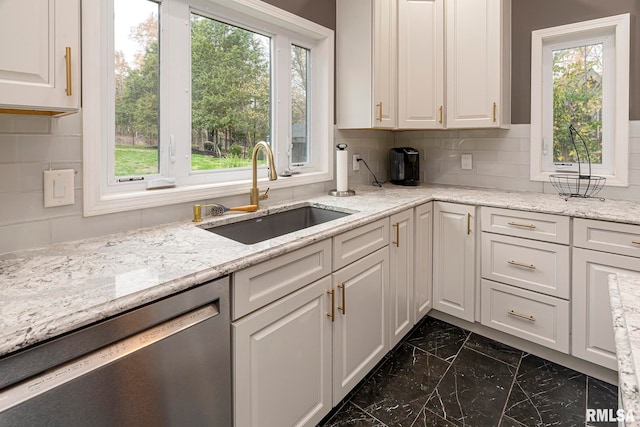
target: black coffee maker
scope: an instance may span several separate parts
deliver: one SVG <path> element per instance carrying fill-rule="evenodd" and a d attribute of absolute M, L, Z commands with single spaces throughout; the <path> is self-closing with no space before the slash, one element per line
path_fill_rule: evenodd
<path fill-rule="evenodd" d="M 390 167 L 390 182 L 397 185 L 414 186 L 419 185 L 419 153 L 416 149 L 408 147 L 392 148 L 389 153 Z"/>

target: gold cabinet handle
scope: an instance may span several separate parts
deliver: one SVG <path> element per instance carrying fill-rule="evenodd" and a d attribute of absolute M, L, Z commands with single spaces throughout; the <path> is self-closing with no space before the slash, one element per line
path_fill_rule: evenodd
<path fill-rule="evenodd" d="M 528 268 L 529 269 L 534 270 L 536 269 L 535 265 L 531 264 L 527 264 L 518 262 L 513 260 L 509 260 L 511 261 L 508 261 L 508 264 L 520 267 Z"/>
<path fill-rule="evenodd" d="M 508 225 L 533 229 L 537 228 L 536 227 L 536 225 L 532 224 L 526 224 L 514 222 L 508 222 Z"/>
<path fill-rule="evenodd" d="M 395 247 L 399 247 L 399 236 L 400 238 L 399 229 L 399 223 L 395 223 L 394 225 L 393 223 L 393 227 L 395 227 L 396 231 L 396 240 L 393 242 L 391 242 L 397 246 Z"/>
<path fill-rule="evenodd" d="M 65 55 L 66 63 L 66 95 L 68 96 L 72 96 L 72 90 L 71 57 L 71 47 L 66 47 Z"/>
<path fill-rule="evenodd" d="M 467 235 L 470 235 L 471 233 L 471 215 L 469 212 L 467 215 Z"/>
<path fill-rule="evenodd" d="M 377 122 L 378 121 L 382 122 L 383 110 L 383 104 L 381 100 L 376 106 L 378 108 L 378 112 L 379 114 L 377 118 Z"/>
<path fill-rule="evenodd" d="M 532 315 L 525 315 L 517 312 L 513 310 L 509 310 L 508 313 L 510 315 L 517 317 L 534 322 L 535 322 L 536 318 Z"/>
<path fill-rule="evenodd" d="M 346 289 L 344 283 L 341 284 L 337 286 L 340 290 L 341 288 L 342 300 L 342 306 L 338 306 L 338 310 L 340 310 L 344 316 L 345 313 L 346 315 Z"/>
<path fill-rule="evenodd" d="M 442 124 L 443 122 L 443 108 L 442 104 L 439 108 L 439 123 Z"/>
<path fill-rule="evenodd" d="M 496 122 L 497 120 L 497 106 L 496 102 L 493 102 L 493 122 Z"/>
<path fill-rule="evenodd" d="M 633 239 L 632 244 L 640 245 L 640 240 L 634 240 Z"/>
<path fill-rule="evenodd" d="M 333 289 L 330 290 L 332 291 L 327 291 L 327 294 L 331 295 L 331 312 L 329 313 L 327 313 L 327 315 L 331 320 L 333 323 L 335 320 L 335 290 Z"/>

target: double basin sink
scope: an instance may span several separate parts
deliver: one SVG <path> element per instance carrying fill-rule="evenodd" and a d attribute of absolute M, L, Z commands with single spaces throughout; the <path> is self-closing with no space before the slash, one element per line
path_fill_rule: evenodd
<path fill-rule="evenodd" d="M 350 212 L 338 211 L 317 206 L 303 206 L 288 210 L 251 218 L 228 224 L 203 228 L 206 230 L 216 234 L 244 244 L 254 244 L 313 226 L 341 218 L 351 214 Z"/>

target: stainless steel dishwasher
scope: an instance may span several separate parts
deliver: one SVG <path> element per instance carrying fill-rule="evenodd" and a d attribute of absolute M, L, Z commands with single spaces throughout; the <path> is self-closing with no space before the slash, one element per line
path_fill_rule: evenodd
<path fill-rule="evenodd" d="M 229 291 L 229 280 L 225 277 L 131 311 L 51 341 L 0 359 L 0 426 L 10 426 L 231 426 L 231 385 Z"/>

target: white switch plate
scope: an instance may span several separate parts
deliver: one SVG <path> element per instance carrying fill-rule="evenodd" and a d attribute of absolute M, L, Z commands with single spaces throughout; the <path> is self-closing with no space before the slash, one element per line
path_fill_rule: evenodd
<path fill-rule="evenodd" d="M 473 169 L 472 162 L 472 154 L 461 154 L 461 169 L 464 170 L 471 170 Z"/>
<path fill-rule="evenodd" d="M 75 172 L 72 168 L 68 170 L 48 170 L 44 171 L 44 207 L 53 207 L 74 204 L 74 176 Z"/>

